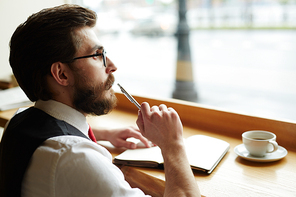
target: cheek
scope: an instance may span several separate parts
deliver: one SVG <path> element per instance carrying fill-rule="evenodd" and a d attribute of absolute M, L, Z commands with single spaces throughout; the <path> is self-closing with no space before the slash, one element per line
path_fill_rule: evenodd
<path fill-rule="evenodd" d="M 91 67 L 93 68 L 87 70 L 85 73 L 86 79 L 87 77 L 89 81 L 98 82 L 104 82 L 107 78 L 106 73 L 105 75 L 105 70 L 103 69 L 99 69 L 95 67 Z"/>
<path fill-rule="evenodd" d="M 101 83 L 106 81 L 108 77 L 108 74 L 106 74 L 106 70 L 103 68 L 99 67 L 96 65 L 92 64 L 88 62 L 82 65 L 79 65 L 79 67 L 80 73 L 87 82 L 91 84 L 101 84 Z"/>
<path fill-rule="evenodd" d="M 105 81 L 107 80 L 109 75 L 107 74 L 106 73 L 104 68 L 99 68 L 101 69 L 97 69 L 91 74 L 98 80 L 103 82 L 107 82 Z"/>

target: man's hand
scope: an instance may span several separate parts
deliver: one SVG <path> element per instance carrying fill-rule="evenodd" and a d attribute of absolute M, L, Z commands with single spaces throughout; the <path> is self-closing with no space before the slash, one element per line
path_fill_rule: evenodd
<path fill-rule="evenodd" d="M 188 196 L 192 197 L 196 196 L 200 196 L 200 192 L 194 177 L 186 155 L 186 152 L 182 134 L 183 132 L 183 128 L 179 116 L 175 110 L 164 105 L 150 107 L 148 103 L 145 102 L 141 104 L 141 108 L 138 114 L 137 124 L 142 134 L 154 143 L 160 147 L 164 161 L 164 167 L 166 183 L 164 196 L 168 196 L 172 197 L 177 196 Z"/>
<path fill-rule="evenodd" d="M 143 135 L 157 145 L 162 149 L 166 150 L 168 147 L 172 147 L 176 144 L 183 143 L 183 131 L 182 124 L 180 120 L 179 116 L 176 111 L 172 108 L 167 108 L 167 106 L 162 103 L 159 107 L 157 106 L 150 107 L 148 103 L 144 102 L 141 106 L 141 110 L 140 110 L 138 115 L 137 124 Z"/>
<path fill-rule="evenodd" d="M 97 140 L 105 140 L 110 141 L 110 143 L 116 147 L 124 147 L 129 149 L 133 149 L 137 148 L 137 146 L 134 142 L 128 141 L 126 140 L 129 138 L 133 137 L 140 140 L 146 147 L 150 147 L 151 145 L 150 146 L 151 143 L 144 137 L 142 135 L 139 130 L 136 127 L 130 126 L 131 127 L 112 129 L 93 129 L 94 134 Z"/>

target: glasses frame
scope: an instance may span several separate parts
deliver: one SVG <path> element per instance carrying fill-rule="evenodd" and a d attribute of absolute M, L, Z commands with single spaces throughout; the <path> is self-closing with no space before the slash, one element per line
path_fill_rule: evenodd
<path fill-rule="evenodd" d="M 71 62 L 72 62 L 78 59 L 88 58 L 93 57 L 102 56 L 103 58 L 104 67 L 107 67 L 106 62 L 106 51 L 103 49 L 102 53 L 90 55 L 84 56 L 73 58 Z"/>

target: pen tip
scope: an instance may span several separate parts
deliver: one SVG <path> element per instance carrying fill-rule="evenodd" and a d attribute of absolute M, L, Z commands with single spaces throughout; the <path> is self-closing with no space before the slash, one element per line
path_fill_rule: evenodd
<path fill-rule="evenodd" d="M 121 90 L 122 88 L 122 87 L 118 82 L 117 84 L 120 88 Z"/>

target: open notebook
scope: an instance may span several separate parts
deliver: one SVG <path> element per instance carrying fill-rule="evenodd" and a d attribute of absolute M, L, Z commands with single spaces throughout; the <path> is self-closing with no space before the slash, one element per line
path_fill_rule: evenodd
<path fill-rule="evenodd" d="M 206 172 L 209 174 L 212 172 L 221 160 L 228 151 L 230 146 L 229 143 L 219 139 L 203 135 L 195 135 L 185 139 L 186 150 L 188 159 L 192 169 L 199 170 Z M 150 148 L 146 148 L 130 150 L 127 150 L 115 157 L 113 162 L 116 164 L 121 164 L 134 166 L 145 167 L 161 167 L 163 164 L 163 159 L 161 153 L 160 147 L 152 147 Z"/>

